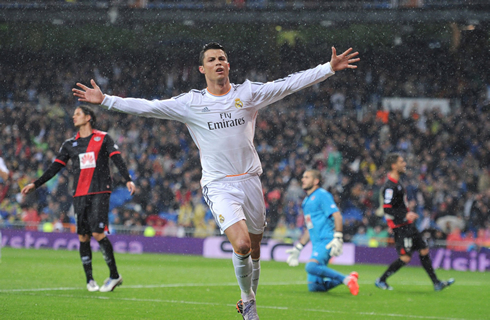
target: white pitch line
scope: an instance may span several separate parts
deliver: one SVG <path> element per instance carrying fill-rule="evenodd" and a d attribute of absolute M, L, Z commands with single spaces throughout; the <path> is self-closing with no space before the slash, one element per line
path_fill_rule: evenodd
<path fill-rule="evenodd" d="M 231 286 L 236 286 L 237 282 L 232 282 L 230 283 L 180 283 L 168 284 L 146 285 L 124 285 L 119 288 L 122 289 L 136 289 L 159 288 L 167 288 L 190 287 L 208 287 Z M 54 291 L 86 290 L 81 286 L 79 287 L 70 287 L 48 288 L 13 289 L 0 289 L 0 293 L 17 292 L 31 292 Z M 292 282 L 261 282 L 259 286 L 274 286 L 297 285 L 306 285 L 306 281 L 294 281 Z M 404 281 L 400 282 L 395 282 L 394 286 L 401 285 L 431 286 L 430 281 L 425 281 L 415 282 Z M 488 286 L 490 285 L 477 282 L 460 282 L 456 281 L 456 286 Z M 359 281 L 359 284 L 364 285 L 374 285 L 374 282 L 368 281 Z"/>
<path fill-rule="evenodd" d="M 170 284 L 148 285 L 123 285 L 117 289 L 136 289 L 159 288 L 164 288 L 187 287 L 208 287 L 231 286 L 237 286 L 236 281 L 231 283 L 211 283 L 207 284 L 203 283 L 180 283 Z M 1 289 L 0 293 L 17 292 L 29 292 L 52 291 L 58 291 L 81 290 L 86 290 L 81 286 L 79 287 L 44 288 L 20 289 Z M 261 283 L 261 286 L 274 285 L 306 285 L 305 281 L 298 281 L 296 282 L 288 282 L 266 283 L 268 282 Z"/>
<path fill-rule="evenodd" d="M 92 295 L 88 296 L 79 296 L 64 294 L 49 294 L 43 294 L 45 296 L 72 298 L 100 299 L 104 300 L 134 301 L 135 302 L 149 302 L 166 303 L 181 304 L 204 305 L 230 307 L 235 307 L 235 304 L 229 304 L 206 302 L 179 300 L 153 299 L 125 298 Z M 464 318 L 454 318 L 430 316 L 422 316 L 402 314 L 367 312 L 354 312 L 354 314 L 362 316 L 372 316 L 377 318 L 382 317 L 406 318 L 419 319 L 446 320 L 468 320 Z M 312 309 L 308 308 L 304 309 L 299 308 L 295 308 L 295 311 L 312 312 L 335 314 L 353 314 L 353 312 L 331 310 L 319 309 Z M 273 306 L 268 306 L 258 305 L 257 308 L 262 309 L 289 310 L 289 307 Z"/>

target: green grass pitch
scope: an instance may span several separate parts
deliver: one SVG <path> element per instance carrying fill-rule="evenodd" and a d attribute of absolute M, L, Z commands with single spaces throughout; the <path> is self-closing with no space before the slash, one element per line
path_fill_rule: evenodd
<path fill-rule="evenodd" d="M 77 251 L 2 248 L 2 259 L 0 265 L 0 319 L 240 319 L 233 306 L 240 297 L 231 260 L 211 259 L 195 256 L 144 254 L 140 255 L 115 254 L 119 269 L 124 279 L 124 284 L 111 293 L 88 292 L 85 287 L 85 277 Z M 332 266 L 345 274 L 354 270 L 359 272 L 360 294 L 352 297 L 345 285 L 326 293 L 311 293 L 307 291 L 304 264 L 292 269 L 285 263 L 262 261 L 260 282 L 257 299 L 258 312 L 261 319 L 482 319 L 490 319 L 490 273 L 436 270 L 441 279 L 453 277 L 457 280 L 453 287 L 435 293 L 428 277 L 421 267 L 405 267 L 388 280 L 394 291 L 384 291 L 376 288 L 373 283 L 386 267 L 369 265 L 343 266 Z M 94 277 L 100 286 L 109 273 L 100 252 L 93 252 Z"/>

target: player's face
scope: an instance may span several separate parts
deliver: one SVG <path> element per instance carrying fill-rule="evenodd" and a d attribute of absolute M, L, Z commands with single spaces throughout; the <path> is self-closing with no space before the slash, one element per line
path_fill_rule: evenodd
<path fill-rule="evenodd" d="M 85 115 L 80 108 L 77 108 L 74 113 L 73 118 L 74 126 L 78 128 L 79 128 L 89 122 L 91 118 L 89 115 Z"/>
<path fill-rule="evenodd" d="M 203 65 L 199 67 L 200 72 L 204 74 L 206 78 L 212 81 L 218 81 L 222 79 L 228 79 L 230 67 L 225 54 L 223 50 L 217 49 L 209 49 L 204 54 Z"/>
<path fill-rule="evenodd" d="M 306 171 L 303 175 L 302 180 L 301 178 L 302 184 L 302 186 L 303 190 L 307 191 L 311 189 L 318 183 L 317 179 L 314 179 L 312 173 L 308 171 Z"/>
<path fill-rule="evenodd" d="M 398 157 L 397 162 L 395 164 L 394 168 L 397 172 L 401 174 L 406 172 L 406 166 L 407 164 L 403 157 Z"/>

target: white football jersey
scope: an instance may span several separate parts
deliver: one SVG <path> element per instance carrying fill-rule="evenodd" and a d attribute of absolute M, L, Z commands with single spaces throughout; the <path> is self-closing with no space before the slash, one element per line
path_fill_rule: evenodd
<path fill-rule="evenodd" d="M 230 91 L 223 95 L 217 96 L 210 93 L 207 89 L 200 90 L 194 90 L 166 100 L 149 100 L 106 95 L 102 106 L 135 115 L 163 119 L 176 120 L 186 124 L 193 140 L 199 149 L 202 168 L 202 176 L 201 185 L 204 186 L 210 182 L 227 177 L 249 174 L 258 175 L 262 173 L 261 164 L 253 142 L 257 114 L 260 109 L 302 89 L 324 80 L 334 74 L 329 63 L 304 71 L 298 72 L 281 79 L 266 83 L 251 82 L 247 80 L 241 85 L 232 84 Z"/>

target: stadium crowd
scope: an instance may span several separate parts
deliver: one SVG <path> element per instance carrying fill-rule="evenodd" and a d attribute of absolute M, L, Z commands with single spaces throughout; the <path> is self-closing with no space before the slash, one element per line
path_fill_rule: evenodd
<path fill-rule="evenodd" d="M 433 245 L 439 245 L 438 240 L 447 240 L 453 248 L 466 250 L 465 242 L 482 246 L 490 246 L 490 78 L 479 70 L 488 70 L 488 61 L 467 58 L 478 55 L 481 48 L 467 47 L 455 53 L 441 48 L 430 50 L 416 46 L 411 49 L 404 48 L 362 53 L 358 70 L 343 73 L 265 109 L 258 116 L 255 142 L 264 170 L 262 177 L 268 222 L 265 236 L 280 239 L 297 240 L 304 222 L 300 210 L 302 198 L 301 177 L 306 168 L 317 168 L 322 172 L 323 186 L 333 194 L 343 213 L 345 239 L 360 245 L 388 245 L 390 232 L 379 209 L 379 191 L 386 177 L 382 164 L 386 153 L 398 151 L 407 159 L 409 169 L 404 181 L 410 206 L 420 215 L 416 225 Z M 0 141 L 0 153 L 10 170 L 10 178 L 0 184 L 0 217 L 4 227 L 24 221 L 26 228 L 37 229 L 45 222 L 52 222 L 56 229 L 72 228 L 73 218 L 70 210 L 72 198 L 69 174 L 62 172 L 31 196 L 23 197 L 18 192 L 42 173 L 53 160 L 61 143 L 75 133 L 71 117 L 77 102 L 70 91 L 76 82 L 95 79 L 104 92 L 115 95 L 161 99 L 171 97 L 194 88 L 202 88 L 204 82 L 197 70 L 196 58 L 190 55 L 162 61 L 152 55 L 81 58 L 77 62 L 62 55 L 56 56 L 5 52 L 0 60 Z M 158 235 L 203 237 L 217 233 L 213 217 L 203 200 L 199 181 L 201 173 L 198 150 L 183 124 L 111 113 L 99 109 L 96 128 L 108 132 L 118 144 L 137 187 L 136 194 L 130 199 L 116 168 L 113 172 L 115 190 L 111 199 L 110 223 L 114 233 L 122 227 L 138 232 L 151 225 Z M 245 78 L 265 82 L 323 62 L 327 58 L 305 53 L 302 45 L 280 51 L 280 65 L 268 65 L 265 61 L 255 64 L 250 61 L 233 61 L 232 83 L 241 83 Z M 451 98 L 453 110 L 446 116 L 438 109 L 420 111 L 414 108 L 406 118 L 400 111 L 384 112 L 381 108 L 382 97 Z"/>

